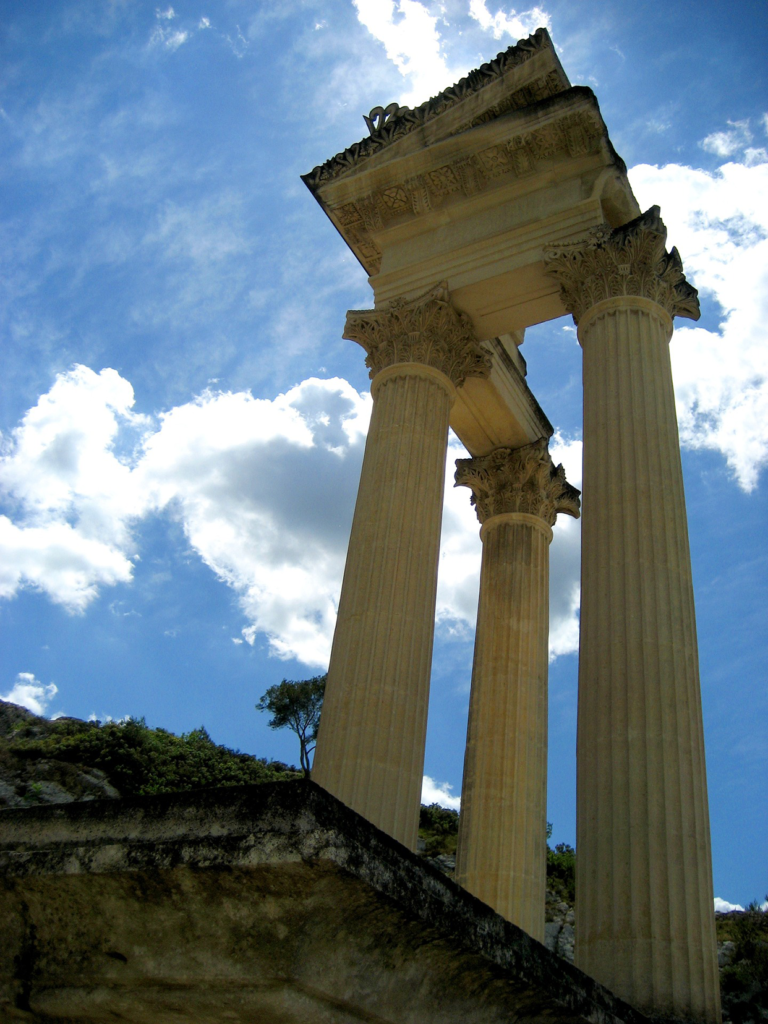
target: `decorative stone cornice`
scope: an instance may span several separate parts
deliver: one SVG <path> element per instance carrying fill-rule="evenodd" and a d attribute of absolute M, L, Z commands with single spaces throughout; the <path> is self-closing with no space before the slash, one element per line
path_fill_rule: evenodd
<path fill-rule="evenodd" d="M 653 206 L 638 218 L 612 231 L 606 224 L 593 229 L 584 241 L 548 247 L 545 253 L 546 272 L 558 280 L 562 301 L 577 323 L 596 304 L 607 299 L 635 296 L 648 299 L 658 304 L 672 317 L 681 316 L 696 320 L 700 315 L 697 290 L 686 281 L 677 249 L 665 251 L 667 232 L 658 206 Z"/>
<path fill-rule="evenodd" d="M 370 132 L 369 136 L 328 160 L 301 177 L 311 190 L 326 182 L 349 173 L 374 154 L 427 123 L 504 76 L 512 69 L 521 65 L 543 50 L 552 48 L 551 39 L 545 29 L 538 29 L 534 34 L 498 54 L 495 59 L 472 71 L 458 82 L 414 109 L 393 104 L 385 108 L 375 106 L 368 116 L 363 115 Z M 569 86 L 562 72 L 550 71 L 544 76 L 533 80 L 475 120 L 467 123 L 460 130 L 493 118 L 512 109 L 518 109 L 563 90 Z"/>
<path fill-rule="evenodd" d="M 487 377 L 491 367 L 491 357 L 476 339 L 469 318 L 453 309 L 445 282 L 435 288 L 413 300 L 397 299 L 381 310 L 348 310 L 343 338 L 355 341 L 364 348 L 370 378 L 386 367 L 401 363 L 421 363 L 440 371 L 457 387 L 468 377 Z"/>
<path fill-rule="evenodd" d="M 556 158 L 584 156 L 598 150 L 607 135 L 596 104 L 577 111 L 570 110 L 533 129 L 520 130 L 503 141 L 471 153 L 463 153 L 447 163 L 381 186 L 350 201 L 328 206 L 327 211 L 371 276 L 379 272 L 382 254 L 374 238 L 375 233 L 398 222 L 422 215 L 510 182 L 535 175 Z M 486 111 L 476 122 L 494 119 L 491 111 Z"/>
<path fill-rule="evenodd" d="M 456 460 L 455 486 L 468 486 L 472 492 L 471 501 L 482 525 L 493 516 L 509 513 L 524 513 L 536 516 L 552 527 L 559 512 L 578 518 L 580 514 L 580 491 L 566 481 L 563 465 L 554 466 L 549 452 L 547 438 L 541 438 L 535 442 L 518 448 L 498 448 L 486 456 Z"/>

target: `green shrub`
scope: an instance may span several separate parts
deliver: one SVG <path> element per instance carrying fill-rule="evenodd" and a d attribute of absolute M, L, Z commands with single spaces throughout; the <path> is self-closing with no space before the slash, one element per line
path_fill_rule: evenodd
<path fill-rule="evenodd" d="M 65 720 L 47 723 L 44 732 L 36 724 L 15 731 L 7 743 L 5 760 L 10 756 L 19 761 L 39 760 L 61 762 L 87 769 L 100 769 L 122 796 L 155 794 L 219 786 L 233 786 L 299 777 L 299 772 L 280 763 L 270 763 L 214 743 L 203 726 L 179 737 L 162 729 L 149 729 L 143 718 L 102 724 Z"/>
<path fill-rule="evenodd" d="M 429 857 L 435 857 L 439 855 L 451 856 L 455 854 L 457 841 L 459 815 L 457 811 L 445 808 L 433 802 L 430 806 L 422 805 L 420 809 L 419 830 L 419 838 L 423 840 L 425 844 L 424 854 Z"/>
<path fill-rule="evenodd" d="M 573 906 L 575 900 L 575 849 L 567 843 L 558 843 L 553 851 L 547 844 L 547 886 L 563 900 Z"/>
<path fill-rule="evenodd" d="M 768 1020 L 768 912 L 761 910 L 757 902 L 753 902 L 741 913 L 728 914 L 729 936 L 735 947 L 730 963 L 721 971 L 721 988 L 724 1014 L 735 1024 L 754 1024 Z"/>

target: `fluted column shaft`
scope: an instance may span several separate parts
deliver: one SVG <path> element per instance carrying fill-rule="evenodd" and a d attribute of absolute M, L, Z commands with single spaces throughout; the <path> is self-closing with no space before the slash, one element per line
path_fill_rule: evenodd
<path fill-rule="evenodd" d="M 584 353 L 584 520 L 582 528 L 582 588 L 579 687 L 577 799 L 577 964 L 639 1008 L 713 1021 L 719 1014 L 708 810 L 694 606 L 682 473 L 668 343 L 673 329 L 670 317 L 659 305 L 623 298 L 599 305 L 579 331 Z"/>
<path fill-rule="evenodd" d="M 382 372 L 373 382 L 374 402 L 350 540 L 313 770 L 313 780 L 404 844 L 415 849 L 422 781 L 448 431 L 453 386 L 447 378 L 426 366 L 403 364 Z"/>
<path fill-rule="evenodd" d="M 482 528 L 483 551 L 471 699 L 464 767 L 456 869 L 457 882 L 539 941 L 543 941 L 546 874 L 547 659 L 548 655 L 548 547 L 553 531 L 534 516 L 508 514 L 489 519 Z"/>
<path fill-rule="evenodd" d="M 456 482 L 470 487 L 480 521 L 483 550 L 455 879 L 480 899 L 535 938 L 543 942 L 546 877 L 547 693 L 549 610 L 549 544 L 557 511 L 578 515 L 578 491 L 566 483 L 562 467 L 553 467 L 544 439 L 519 449 L 498 449 L 486 457 L 458 460 Z"/>
<path fill-rule="evenodd" d="M 703 1022 L 720 1021 L 707 793 L 694 605 L 681 461 L 669 351 L 673 315 L 699 318 L 697 293 L 685 280 L 677 251 L 665 251 L 666 231 L 655 206 L 635 221 L 614 231 L 598 228 L 586 242 L 552 249 L 551 270 L 560 280 L 563 299 L 574 314 L 583 351 L 584 386 L 582 572 L 577 762 L 576 965 L 645 1013 Z"/>
<path fill-rule="evenodd" d="M 366 351 L 372 381 L 373 408 L 349 546 L 312 775 L 315 781 L 406 846 L 416 847 L 422 782 L 449 417 L 456 390 L 467 376 L 486 376 L 490 367 L 488 355 L 477 342 L 468 319 L 454 310 L 444 285 L 412 301 L 397 300 L 382 310 L 349 311 L 344 336 L 359 343 Z"/>

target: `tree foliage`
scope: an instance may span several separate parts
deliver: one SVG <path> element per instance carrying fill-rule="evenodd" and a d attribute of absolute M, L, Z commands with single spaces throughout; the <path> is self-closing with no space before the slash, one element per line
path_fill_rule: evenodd
<path fill-rule="evenodd" d="M 143 718 L 102 724 L 68 719 L 49 722 L 38 718 L 32 724 L 21 724 L 0 745 L 0 761 L 8 770 L 24 762 L 41 761 L 62 765 L 62 782 L 68 765 L 100 769 L 122 796 L 155 794 L 219 786 L 235 786 L 297 777 L 297 771 L 277 762 L 268 762 L 214 743 L 203 726 L 179 737 L 162 729 L 149 729 Z"/>
<path fill-rule="evenodd" d="M 269 712 L 272 716 L 267 724 L 271 729 L 290 728 L 297 736 L 300 743 L 300 762 L 306 778 L 310 776 L 310 756 L 314 749 L 318 730 L 327 676 L 323 675 L 300 681 L 284 680 L 280 683 L 268 688 L 255 706 L 260 711 Z"/>
<path fill-rule="evenodd" d="M 425 843 L 424 854 L 429 857 L 436 857 L 440 855 L 452 856 L 456 852 L 459 815 L 457 811 L 445 808 L 436 803 L 427 806 L 423 804 L 420 809 L 419 828 L 419 836 Z"/>
<path fill-rule="evenodd" d="M 575 901 L 575 849 L 567 843 L 557 843 L 553 851 L 547 844 L 547 886 L 566 902 L 572 905 Z"/>
<path fill-rule="evenodd" d="M 721 987 L 724 1014 L 735 1024 L 754 1024 L 768 1020 L 768 911 L 761 910 L 756 900 L 743 911 L 717 916 L 725 919 L 723 923 L 727 925 L 730 940 L 735 944 L 730 962 L 721 972 Z"/>

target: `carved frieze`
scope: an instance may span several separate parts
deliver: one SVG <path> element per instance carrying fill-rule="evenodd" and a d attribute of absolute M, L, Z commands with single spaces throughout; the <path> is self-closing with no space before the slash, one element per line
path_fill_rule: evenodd
<path fill-rule="evenodd" d="M 312 191 L 323 183 L 345 175 L 353 170 L 369 157 L 453 107 L 469 96 L 478 92 L 544 50 L 553 48 L 547 31 L 539 28 L 533 35 L 502 52 L 493 60 L 483 65 L 458 82 L 414 109 L 391 104 L 387 108 L 375 107 L 365 119 L 370 135 L 312 170 L 302 178 Z M 562 91 L 568 84 L 561 74 L 552 70 L 514 93 L 499 112 L 519 108 Z M 461 130 L 483 120 L 476 119 L 463 126 Z M 498 112 L 488 116 L 488 120 L 498 116 Z"/>
<path fill-rule="evenodd" d="M 585 240 L 575 243 L 551 246 L 545 252 L 547 272 L 559 281 L 561 298 L 577 324 L 585 313 L 603 299 L 634 296 L 650 299 L 665 309 L 670 316 L 681 316 L 696 320 L 700 315 L 697 290 L 686 281 L 677 249 L 666 252 L 666 228 L 661 219 L 659 207 L 653 206 L 638 218 L 612 231 L 606 224 L 593 229 Z"/>
<path fill-rule="evenodd" d="M 555 522 L 558 512 L 578 518 L 580 514 L 580 491 L 566 481 L 563 465 L 554 466 L 549 452 L 547 438 L 541 438 L 533 443 L 517 448 L 498 448 L 486 456 L 456 460 L 455 486 L 468 486 L 472 492 L 471 502 L 475 507 L 481 525 L 494 516 L 506 513 L 525 513 L 539 517 L 551 527 Z"/>
<path fill-rule="evenodd" d="M 560 155 L 582 156 L 598 148 L 606 132 L 595 110 L 583 110 L 563 117 L 524 134 L 520 134 L 470 155 L 463 155 L 452 162 L 377 190 L 328 210 L 336 218 L 350 244 L 356 244 L 370 274 L 378 272 L 382 253 L 369 234 L 400 219 L 421 215 L 460 198 L 470 197 L 493 185 L 535 173 L 543 163 Z"/>
<path fill-rule="evenodd" d="M 486 377 L 490 373 L 491 363 L 490 355 L 476 339 L 469 318 L 453 309 L 445 283 L 441 284 L 424 295 L 409 301 L 399 298 L 380 310 L 352 310 L 348 312 L 343 338 L 358 342 L 366 350 L 366 362 L 371 379 L 385 367 L 401 363 L 422 363 L 440 371 L 459 387 L 467 377 Z"/>

